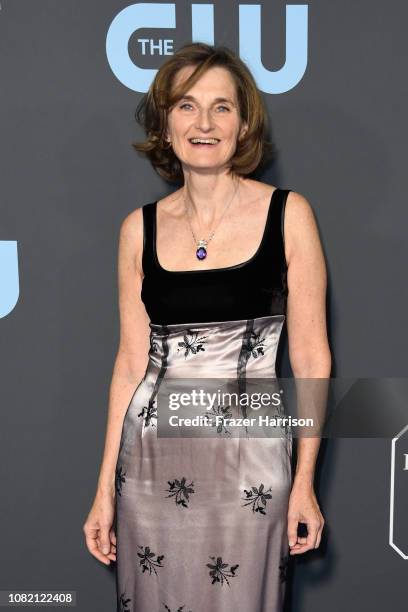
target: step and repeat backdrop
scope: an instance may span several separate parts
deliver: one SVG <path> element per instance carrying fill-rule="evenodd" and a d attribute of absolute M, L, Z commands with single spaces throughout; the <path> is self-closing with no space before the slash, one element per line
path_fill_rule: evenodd
<path fill-rule="evenodd" d="M 250 67 L 268 109 L 277 156 L 256 178 L 303 194 L 314 208 L 328 269 L 328 328 L 333 360 L 332 377 L 347 380 L 372 379 L 373 402 L 385 415 L 399 407 L 401 423 L 385 435 L 334 436 L 322 441 L 316 473 L 316 492 L 326 523 L 320 549 L 293 557 L 286 608 L 292 612 L 362 612 L 405 611 L 407 604 L 408 538 L 407 515 L 408 463 L 407 371 L 406 196 L 407 4 L 403 2 L 316 0 L 302 4 L 273 0 L 251 3 L 232 0 L 128 3 L 122 0 L 0 0 L 0 174 L 0 320 L 1 398 L 0 605 L 12 606 L 7 592 L 71 592 L 77 610 L 107 612 L 115 609 L 115 568 L 102 565 L 88 553 L 81 530 L 94 496 L 105 433 L 109 388 L 119 337 L 117 262 L 119 227 L 129 212 L 174 190 L 131 145 L 144 137 L 133 114 L 161 64 L 183 44 L 193 41 L 227 45 Z M 285 337 L 280 365 L 283 376 L 291 372 Z M 352 405 L 359 409 L 358 391 Z M 23 610 L 21 598 L 12 605 Z"/>

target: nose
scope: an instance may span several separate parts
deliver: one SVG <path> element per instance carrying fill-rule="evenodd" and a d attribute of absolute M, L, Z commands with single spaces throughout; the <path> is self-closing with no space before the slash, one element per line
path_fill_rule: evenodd
<path fill-rule="evenodd" d="M 197 120 L 197 126 L 201 131 L 206 132 L 210 131 L 213 127 L 213 124 L 211 116 L 211 110 L 201 109 L 199 112 Z"/>

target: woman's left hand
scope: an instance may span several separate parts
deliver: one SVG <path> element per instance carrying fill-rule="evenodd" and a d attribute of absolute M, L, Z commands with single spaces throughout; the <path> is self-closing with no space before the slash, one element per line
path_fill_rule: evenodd
<path fill-rule="evenodd" d="M 288 527 L 287 531 L 291 555 L 304 553 L 308 550 L 316 548 L 320 545 L 322 531 L 325 522 L 320 510 L 312 485 L 298 484 L 295 483 L 292 488 L 289 501 L 288 512 Z M 298 536 L 297 532 L 299 523 L 305 523 L 307 526 L 308 535 L 305 537 Z"/>

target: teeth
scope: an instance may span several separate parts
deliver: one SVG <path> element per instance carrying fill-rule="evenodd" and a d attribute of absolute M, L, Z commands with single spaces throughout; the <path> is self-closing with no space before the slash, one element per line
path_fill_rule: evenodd
<path fill-rule="evenodd" d="M 191 141 L 189 142 L 196 143 L 211 144 L 215 144 L 220 141 L 217 139 L 207 139 L 193 138 L 189 140 Z"/>

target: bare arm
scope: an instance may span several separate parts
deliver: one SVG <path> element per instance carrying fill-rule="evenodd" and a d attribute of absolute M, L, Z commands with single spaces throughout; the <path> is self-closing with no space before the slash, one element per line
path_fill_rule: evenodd
<path fill-rule="evenodd" d="M 328 379 L 331 371 L 331 355 L 328 343 L 326 321 L 326 298 L 327 276 L 324 258 L 314 214 L 308 200 L 296 192 L 289 192 L 285 217 L 285 242 L 288 267 L 288 290 L 287 323 L 290 361 L 295 378 L 308 379 Z M 289 512 L 289 542 L 299 542 L 291 552 L 301 552 L 319 546 L 322 528 L 324 522 L 317 505 L 313 490 L 313 485 L 316 461 L 320 444 L 320 437 L 299 437 L 298 442 L 298 456 L 292 491 L 293 504 Z M 308 531 L 313 535 L 306 542 L 306 538 L 297 538 L 297 518 L 302 522 L 308 522 Z M 301 520 L 299 507 L 305 504 L 305 497 L 313 507 L 305 512 L 314 517 L 310 522 Z"/>
<path fill-rule="evenodd" d="M 90 553 L 103 563 L 109 565 L 111 561 L 116 561 L 116 535 L 112 527 L 114 518 L 115 504 L 115 473 L 124 418 L 132 396 L 144 374 L 148 360 L 149 340 L 150 331 L 149 320 L 140 295 L 142 278 L 143 218 L 141 209 L 137 209 L 125 218 L 120 228 L 118 263 L 118 279 L 120 322 L 120 343 L 115 361 L 109 396 L 109 403 L 106 434 L 104 450 L 94 502 L 83 527 L 87 547 Z"/>
<path fill-rule="evenodd" d="M 143 273 L 141 263 L 143 239 L 143 226 L 142 209 L 137 209 L 127 216 L 120 229 L 118 262 L 118 281 L 120 324 L 120 341 L 117 355 L 115 360 L 109 396 L 109 404 L 105 445 L 98 483 L 98 490 L 107 493 L 114 493 L 115 471 L 124 416 L 136 387 L 143 377 L 147 363 L 149 346 L 149 320 L 140 296 Z"/>

